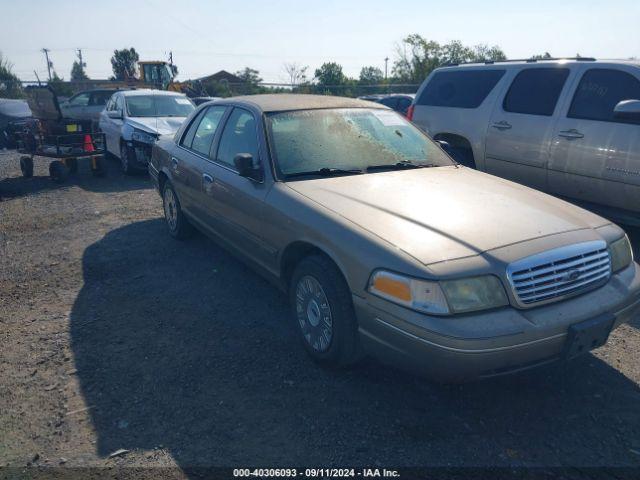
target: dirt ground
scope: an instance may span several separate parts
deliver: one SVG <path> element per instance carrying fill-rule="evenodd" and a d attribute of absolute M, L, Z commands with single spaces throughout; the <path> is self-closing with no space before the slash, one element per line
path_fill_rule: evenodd
<path fill-rule="evenodd" d="M 640 319 L 615 331 L 606 346 L 567 365 L 557 365 L 509 377 L 458 386 L 437 385 L 368 360 L 350 371 L 324 371 L 309 360 L 293 333 L 284 296 L 242 263 L 201 234 L 186 242 L 173 241 L 165 231 L 160 201 L 147 176 L 123 177 L 113 163 L 107 179 L 92 178 L 85 163 L 65 185 L 56 185 L 46 177 L 48 161 L 37 161 L 34 179 L 21 178 L 16 154 L 0 154 L 0 477 L 10 478 L 27 465 L 77 467 L 177 467 L 178 476 L 190 476 L 183 470 L 195 466 L 501 466 L 640 467 Z M 632 230 L 636 251 L 640 243 L 640 234 Z M 146 471 L 135 477 L 156 476 Z"/>

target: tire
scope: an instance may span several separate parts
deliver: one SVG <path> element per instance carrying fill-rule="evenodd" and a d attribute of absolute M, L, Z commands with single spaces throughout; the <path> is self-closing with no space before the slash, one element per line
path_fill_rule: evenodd
<path fill-rule="evenodd" d="M 293 273 L 289 288 L 289 296 L 293 319 L 305 349 L 316 362 L 326 367 L 343 367 L 351 365 L 361 357 L 358 341 L 357 325 L 350 290 L 340 271 L 332 261 L 321 255 L 313 255 L 303 259 L 296 267 Z"/>
<path fill-rule="evenodd" d="M 78 161 L 76 158 L 66 159 L 66 165 L 68 168 L 69 172 L 73 174 L 77 173 L 78 169 Z"/>
<path fill-rule="evenodd" d="M 163 201 L 163 208 L 167 227 L 171 236 L 179 240 L 183 240 L 191 236 L 193 232 L 193 228 L 181 210 L 180 202 L 171 183 L 168 181 L 164 184 L 162 197 Z"/>
<path fill-rule="evenodd" d="M 69 173 L 69 169 L 60 161 L 56 160 L 56 161 L 51 162 L 49 166 L 49 170 L 50 176 L 54 182 L 59 183 L 63 183 L 67 178 Z"/>
<path fill-rule="evenodd" d="M 30 157 L 26 156 L 22 156 L 20 159 L 20 167 L 22 174 L 24 178 L 29 178 L 33 177 L 33 159 Z"/>
<path fill-rule="evenodd" d="M 92 168 L 92 175 L 95 177 L 105 177 L 107 173 L 107 166 L 105 158 L 102 156 L 98 156 L 96 157 L 95 158 L 95 168 Z"/>
<path fill-rule="evenodd" d="M 120 148 L 120 161 L 122 172 L 126 175 L 133 175 L 135 172 L 131 164 L 129 150 L 125 143 L 121 143 Z"/>

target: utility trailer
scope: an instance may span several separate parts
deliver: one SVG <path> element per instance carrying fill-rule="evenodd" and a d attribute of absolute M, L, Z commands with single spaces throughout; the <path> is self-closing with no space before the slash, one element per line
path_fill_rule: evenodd
<path fill-rule="evenodd" d="M 28 178 L 33 176 L 33 162 L 36 157 L 53 159 L 49 165 L 49 172 L 52 179 L 60 183 L 66 180 L 69 174 L 78 171 L 78 158 L 89 158 L 91 163 L 91 170 L 94 176 L 104 176 L 106 172 L 106 164 L 104 158 L 106 144 L 104 134 L 93 131 L 93 126 L 91 120 L 83 121 L 65 119 L 61 112 L 57 97 L 52 89 L 46 85 L 26 88 L 28 103 L 34 117 L 27 122 L 22 132 L 18 133 L 18 152 L 22 154 L 20 161 L 20 165 L 23 176 Z"/>

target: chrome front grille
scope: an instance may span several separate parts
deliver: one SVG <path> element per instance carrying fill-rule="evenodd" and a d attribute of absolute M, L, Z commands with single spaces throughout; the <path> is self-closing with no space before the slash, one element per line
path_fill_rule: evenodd
<path fill-rule="evenodd" d="M 510 264 L 507 270 L 507 275 L 516 299 L 521 306 L 531 306 L 556 300 L 588 290 L 605 282 L 611 274 L 611 266 L 610 257 L 606 242 L 602 241 L 592 241 L 559 248 L 528 257 Z"/>

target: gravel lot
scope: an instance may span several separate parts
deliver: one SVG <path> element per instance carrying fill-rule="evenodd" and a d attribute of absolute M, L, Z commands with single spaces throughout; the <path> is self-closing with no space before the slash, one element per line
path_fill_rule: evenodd
<path fill-rule="evenodd" d="M 37 160 L 34 179 L 22 179 L 15 153 L 0 155 L 0 467 L 47 466 L 226 466 L 425 466 L 640 466 L 640 320 L 616 330 L 607 346 L 567 365 L 558 365 L 506 378 L 455 386 L 436 385 L 369 360 L 350 371 L 325 371 L 310 362 L 289 323 L 285 297 L 244 264 L 201 234 L 182 244 L 170 238 L 164 229 L 160 200 L 146 176 L 122 177 L 113 163 L 107 179 L 92 178 L 86 164 L 62 187 L 47 179 L 48 160 Z M 640 245 L 640 233 L 632 231 L 635 249 Z M 129 451 L 109 458 L 121 448 Z"/>

